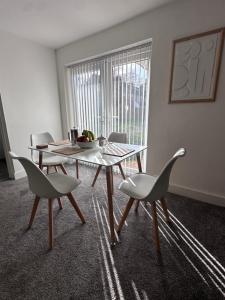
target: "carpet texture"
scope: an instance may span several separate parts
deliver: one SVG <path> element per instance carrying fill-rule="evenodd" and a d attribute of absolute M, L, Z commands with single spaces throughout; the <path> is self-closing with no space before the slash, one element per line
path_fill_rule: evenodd
<path fill-rule="evenodd" d="M 29 190 L 26 178 L 15 181 L 0 182 L 0 299 L 107 299 L 150 299 L 225 299 L 225 208 L 217 207 L 168 193 L 167 201 L 172 223 L 171 227 L 165 223 L 159 205 L 158 209 L 160 232 L 161 255 L 157 255 L 152 238 L 152 226 L 149 206 L 140 205 L 137 215 L 132 208 L 120 237 L 120 241 L 111 251 L 108 231 L 105 173 L 101 172 L 94 188 L 90 187 L 96 170 L 85 166 L 80 166 L 80 176 L 82 183 L 73 193 L 88 223 L 82 225 L 74 210 L 66 198 L 62 198 L 63 210 L 59 210 L 57 201 L 54 202 L 54 247 L 52 251 L 48 251 L 48 217 L 47 202 L 44 198 L 39 206 L 32 228 L 26 232 L 34 197 Z M 116 189 L 121 179 L 120 175 L 115 175 L 114 211 L 116 220 L 120 220 L 121 212 L 128 199 Z M 69 172 L 74 175 L 75 166 L 68 166 Z"/>

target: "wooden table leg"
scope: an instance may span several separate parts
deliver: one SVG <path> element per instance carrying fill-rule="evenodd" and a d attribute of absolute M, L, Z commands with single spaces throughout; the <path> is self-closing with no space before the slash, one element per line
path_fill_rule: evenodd
<path fill-rule="evenodd" d="M 142 173 L 142 168 L 140 156 L 140 153 L 137 153 L 136 155 L 138 167 L 139 172 Z"/>
<path fill-rule="evenodd" d="M 139 172 L 142 173 L 142 168 L 140 156 L 140 153 L 137 153 L 136 155 L 138 167 Z M 137 200 L 135 208 L 136 213 L 138 211 L 139 203 L 140 205 L 140 200 Z"/>
<path fill-rule="evenodd" d="M 48 207 L 49 223 L 49 249 L 51 250 L 53 247 L 53 221 L 52 206 L 52 200 L 54 199 L 48 199 Z"/>
<path fill-rule="evenodd" d="M 114 193 L 114 187 L 113 174 L 113 167 L 111 167 L 111 188 L 112 196 Z"/>
<path fill-rule="evenodd" d="M 114 245 L 116 241 L 115 237 L 114 226 L 113 206 L 112 191 L 112 168 L 113 167 L 109 166 L 107 167 L 106 168 L 106 176 L 107 186 L 108 204 L 109 221 L 110 231 L 111 241 L 111 245 Z"/>
<path fill-rule="evenodd" d="M 96 181 L 101 170 L 102 166 L 100 165 L 99 165 L 96 172 L 94 179 L 92 183 L 92 187 L 94 187 Z"/>
<path fill-rule="evenodd" d="M 42 171 L 43 165 L 42 167 L 43 155 L 42 151 L 39 151 L 39 167 Z"/>
<path fill-rule="evenodd" d="M 79 165 L 78 160 L 75 161 L 76 165 L 76 176 L 78 180 L 79 178 Z"/>

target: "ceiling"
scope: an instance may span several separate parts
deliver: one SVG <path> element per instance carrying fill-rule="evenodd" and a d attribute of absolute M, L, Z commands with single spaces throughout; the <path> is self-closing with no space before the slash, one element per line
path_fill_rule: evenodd
<path fill-rule="evenodd" d="M 115 25 L 151 9 L 158 7 L 174 0 L 0 0 L 0 30 L 6 31 L 39 43 L 52 48 L 58 48 L 74 41 L 85 37 Z"/>

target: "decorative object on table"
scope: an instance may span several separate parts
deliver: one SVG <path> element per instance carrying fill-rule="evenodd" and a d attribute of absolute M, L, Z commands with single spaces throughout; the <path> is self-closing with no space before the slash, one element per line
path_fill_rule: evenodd
<path fill-rule="evenodd" d="M 83 136 L 84 136 L 88 139 L 86 140 L 90 142 L 95 140 L 95 136 L 93 132 L 90 130 L 83 130 L 82 135 Z"/>
<path fill-rule="evenodd" d="M 104 125 L 105 121 L 105 117 L 104 116 L 100 116 L 99 120 L 100 122 L 100 134 L 101 132 L 100 136 L 96 139 L 99 141 L 99 145 L 100 147 L 104 147 L 107 143 L 107 141 L 105 137 L 103 135 L 103 131 L 105 126 Z"/>
<path fill-rule="evenodd" d="M 48 148 L 48 144 L 39 144 L 35 146 L 37 147 L 35 148 L 39 149 L 43 149 Z"/>
<path fill-rule="evenodd" d="M 77 141 L 78 135 L 78 129 L 74 127 L 70 130 L 70 140 L 73 146 L 74 145 L 75 145 Z"/>
<path fill-rule="evenodd" d="M 107 141 L 106 142 L 106 138 L 101 135 L 101 136 L 96 139 L 99 141 L 99 146 L 101 147 L 105 146 Z"/>
<path fill-rule="evenodd" d="M 97 141 L 85 142 L 81 142 L 77 141 L 77 145 L 81 148 L 87 149 L 96 148 L 96 147 L 98 143 Z"/>
<path fill-rule="evenodd" d="M 215 101 L 218 82 L 221 59 L 224 37 L 224 29 L 218 29 L 207 32 L 183 38 L 173 41 L 173 48 L 170 83 L 169 103 L 178 103 L 201 102 Z"/>
<path fill-rule="evenodd" d="M 77 138 L 77 143 L 79 147 L 84 148 L 95 148 L 97 145 L 97 141 L 95 140 L 95 136 L 93 132 L 89 130 L 83 130 L 82 135 Z"/>

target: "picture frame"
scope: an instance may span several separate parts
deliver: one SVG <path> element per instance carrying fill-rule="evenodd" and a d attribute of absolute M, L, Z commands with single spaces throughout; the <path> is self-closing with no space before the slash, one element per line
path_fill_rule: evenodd
<path fill-rule="evenodd" d="M 169 103 L 185 103 L 210 102 L 215 101 L 218 83 L 224 40 L 224 28 L 220 28 L 214 30 L 175 40 L 173 42 L 172 58 L 170 80 L 169 99 Z"/>

